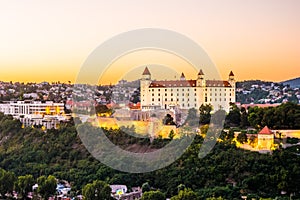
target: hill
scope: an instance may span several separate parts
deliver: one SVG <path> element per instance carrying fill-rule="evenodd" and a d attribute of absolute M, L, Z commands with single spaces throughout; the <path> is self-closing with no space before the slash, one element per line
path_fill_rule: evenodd
<path fill-rule="evenodd" d="M 290 87 L 295 88 L 300 88 L 300 77 L 296 78 L 288 80 L 281 82 L 283 85 L 290 85 Z"/>

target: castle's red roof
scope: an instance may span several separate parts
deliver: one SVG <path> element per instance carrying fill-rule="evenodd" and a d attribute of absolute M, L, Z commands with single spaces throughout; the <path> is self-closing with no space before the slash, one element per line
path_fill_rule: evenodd
<path fill-rule="evenodd" d="M 261 134 L 273 134 L 271 130 L 266 126 L 258 133 Z"/>
<path fill-rule="evenodd" d="M 147 66 L 144 70 L 144 71 L 142 75 L 151 75 L 149 70 Z"/>
<path fill-rule="evenodd" d="M 149 87 L 149 88 L 162 87 L 196 87 L 196 80 L 166 80 L 164 81 L 152 81 Z M 206 80 L 206 86 L 209 87 L 231 87 L 230 83 L 228 81 L 216 80 Z"/>

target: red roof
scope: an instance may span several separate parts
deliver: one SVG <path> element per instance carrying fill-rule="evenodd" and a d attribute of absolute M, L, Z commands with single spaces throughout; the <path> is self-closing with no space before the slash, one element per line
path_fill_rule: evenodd
<path fill-rule="evenodd" d="M 211 87 L 231 87 L 230 83 L 228 81 L 218 80 L 206 80 L 206 86 Z"/>
<path fill-rule="evenodd" d="M 149 70 L 147 66 L 144 70 L 144 71 L 142 75 L 151 75 Z"/>
<path fill-rule="evenodd" d="M 152 81 L 150 85 L 150 88 L 157 87 L 196 87 L 196 80 L 169 80 L 167 81 Z"/>
<path fill-rule="evenodd" d="M 152 81 L 149 87 L 151 88 L 160 87 L 196 87 L 196 80 L 167 80 L 165 81 Z M 228 81 L 216 80 L 206 80 L 206 86 L 209 87 L 231 87 L 230 83 Z"/>
<path fill-rule="evenodd" d="M 261 134 L 273 134 L 271 130 L 266 126 L 258 133 Z"/>

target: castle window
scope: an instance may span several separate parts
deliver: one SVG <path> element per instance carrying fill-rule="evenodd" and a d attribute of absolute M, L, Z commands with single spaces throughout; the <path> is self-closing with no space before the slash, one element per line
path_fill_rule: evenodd
<path fill-rule="evenodd" d="M 222 96 L 221 92 L 220 95 L 221 96 Z"/>
<path fill-rule="evenodd" d="M 184 98 L 182 98 L 182 101 L 184 101 Z"/>
<path fill-rule="evenodd" d="M 178 101 L 179 101 L 178 97 L 177 100 Z"/>
<path fill-rule="evenodd" d="M 171 98 L 171 101 L 173 101 L 173 98 Z"/>
<path fill-rule="evenodd" d="M 231 93 L 229 93 L 229 96 L 231 96 Z"/>
<path fill-rule="evenodd" d="M 193 90 L 196 91 L 196 89 Z"/>
<path fill-rule="evenodd" d="M 189 89 L 186 90 L 189 91 Z"/>
<path fill-rule="evenodd" d="M 189 101 L 189 99 L 186 100 Z"/>
<path fill-rule="evenodd" d="M 164 90 L 167 91 L 167 89 Z"/>
<path fill-rule="evenodd" d="M 177 93 L 177 96 L 179 96 L 179 93 Z"/>
<path fill-rule="evenodd" d="M 196 92 L 195 94 L 194 92 L 194 96 L 197 96 Z"/>
<path fill-rule="evenodd" d="M 207 97 L 205 97 L 205 102 L 207 102 Z"/>
<path fill-rule="evenodd" d="M 167 93 L 165 93 L 165 96 L 167 96 Z"/>
<path fill-rule="evenodd" d="M 158 101 L 160 101 L 160 98 L 158 98 Z"/>
<path fill-rule="evenodd" d="M 204 90 L 207 91 L 207 88 Z"/>
<path fill-rule="evenodd" d="M 223 101 L 221 99 L 220 97 L 220 101 Z"/>
<path fill-rule="evenodd" d="M 231 103 L 231 98 L 229 99 L 230 101 Z"/>
<path fill-rule="evenodd" d="M 212 98 L 210 98 L 210 103 L 212 100 Z"/>
<path fill-rule="evenodd" d="M 179 91 L 179 89 L 176 90 Z"/>
<path fill-rule="evenodd" d="M 171 89 L 171 93 L 173 90 L 174 89 Z"/>
<path fill-rule="evenodd" d="M 184 89 L 181 90 L 184 91 Z"/>
<path fill-rule="evenodd" d="M 215 98 L 215 101 L 217 101 L 217 98 Z"/>
<path fill-rule="evenodd" d="M 187 106 L 189 107 L 191 105 L 188 104 Z"/>
<path fill-rule="evenodd" d="M 173 96 L 173 93 L 171 93 L 171 96 Z"/>
<path fill-rule="evenodd" d="M 151 90 L 154 91 L 154 89 Z"/>
<path fill-rule="evenodd" d="M 194 104 L 194 107 L 197 107 L 197 104 Z"/>
<path fill-rule="evenodd" d="M 160 91 L 160 89 L 157 90 Z"/>
<path fill-rule="evenodd" d="M 226 91 L 226 88 L 223 90 Z"/>
<path fill-rule="evenodd" d="M 152 98 L 152 101 L 154 101 L 154 98 Z"/>
<path fill-rule="evenodd" d="M 184 104 L 182 104 L 182 107 L 184 107 Z"/>
<path fill-rule="evenodd" d="M 158 93 L 158 96 L 160 96 L 160 93 Z"/>
<path fill-rule="evenodd" d="M 165 101 L 167 101 L 167 98 L 165 98 Z"/>
<path fill-rule="evenodd" d="M 193 100 L 197 101 L 196 98 Z"/>
<path fill-rule="evenodd" d="M 217 91 L 217 89 L 214 90 Z"/>
<path fill-rule="evenodd" d="M 220 90 L 221 92 L 221 89 Z"/>
<path fill-rule="evenodd" d="M 152 93 L 152 96 L 154 96 L 154 93 Z"/>
<path fill-rule="evenodd" d="M 224 101 L 226 101 L 226 98 L 224 98 Z"/>

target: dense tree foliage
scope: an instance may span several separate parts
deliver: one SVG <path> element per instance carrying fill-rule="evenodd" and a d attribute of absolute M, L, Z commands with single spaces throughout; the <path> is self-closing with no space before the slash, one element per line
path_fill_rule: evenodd
<path fill-rule="evenodd" d="M 83 187 L 82 192 L 83 195 L 85 200 L 110 200 L 112 199 L 111 194 L 111 190 L 110 186 L 106 183 L 102 181 L 98 180 L 96 180 L 92 182 L 94 183 L 89 183 Z"/>
<path fill-rule="evenodd" d="M 142 174 L 132 174 L 116 171 L 102 164 L 91 156 L 83 146 L 74 126 L 70 125 L 63 125 L 57 130 L 47 130 L 46 133 L 39 129 L 28 127 L 22 129 L 20 123 L 8 116 L 0 115 L 0 167 L 6 170 L 0 172 L 0 193 L 5 194 L 11 192 L 15 183 L 22 179 L 15 177 L 30 174 L 36 179 L 42 176 L 38 182 L 44 183 L 50 174 L 61 180 L 68 180 L 71 184 L 72 190 L 81 192 L 82 187 L 99 179 L 109 184 L 125 184 L 130 188 L 134 186 L 140 186 L 147 181 L 151 187 L 161 190 L 168 197 L 178 196 L 178 186 L 182 185 L 186 188 L 190 188 L 201 199 L 213 197 L 221 197 L 225 199 L 240 199 L 241 195 L 255 195 L 259 197 L 270 197 L 296 195 L 299 199 L 300 183 L 300 167 L 299 145 L 291 148 L 275 150 L 272 154 L 261 154 L 236 148 L 232 143 L 233 131 L 224 132 L 220 135 L 224 142 L 218 142 L 211 152 L 205 157 L 201 159 L 197 156 L 203 140 L 202 136 L 196 136 L 192 144 L 179 159 L 167 167 L 156 171 Z M 154 147 L 148 138 L 136 138 L 125 134 L 121 129 L 103 129 L 105 133 L 112 142 L 125 149 L 131 147 L 130 145 L 138 146 L 144 149 L 158 148 L 168 143 L 171 139 L 159 139 Z M 273 109 L 278 110 L 286 110 L 285 114 L 296 116 L 299 108 L 295 105 L 285 104 Z M 281 191 L 285 191 L 287 195 L 281 195 Z M 248 116 L 254 112 L 249 109 Z M 47 196 L 54 193 L 48 191 Z M 262 109 L 263 117 L 266 110 Z M 126 128 L 130 131 L 135 131 L 131 128 Z M 12 185 L 7 183 L 11 179 Z M 285 123 L 284 119 L 281 123 Z"/>
<path fill-rule="evenodd" d="M 163 193 L 159 191 L 150 191 L 143 193 L 143 195 L 141 199 L 142 200 L 165 200 L 166 198 L 164 194 L 165 193 Z"/>

